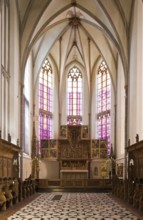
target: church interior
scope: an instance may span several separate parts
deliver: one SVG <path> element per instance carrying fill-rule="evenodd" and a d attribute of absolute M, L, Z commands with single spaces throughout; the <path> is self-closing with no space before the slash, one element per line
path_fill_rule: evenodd
<path fill-rule="evenodd" d="M 0 0 L 0 144 L 0 219 L 17 219 L 21 220 L 25 219 L 78 220 L 107 219 L 114 220 L 143 219 L 143 0 L 137 0 Z"/>

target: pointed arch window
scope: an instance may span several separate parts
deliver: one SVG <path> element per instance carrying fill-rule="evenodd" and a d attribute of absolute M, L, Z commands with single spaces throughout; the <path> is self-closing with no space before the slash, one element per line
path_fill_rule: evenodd
<path fill-rule="evenodd" d="M 68 95 L 67 102 L 67 113 L 68 111 L 67 122 L 69 124 L 82 124 L 82 74 L 78 67 L 74 66 L 75 67 L 71 68 L 68 74 L 67 79 L 67 97 Z"/>
<path fill-rule="evenodd" d="M 107 140 L 108 144 L 108 153 L 110 153 L 110 130 L 111 118 L 110 114 L 111 104 L 111 82 L 110 75 L 106 64 L 103 60 L 99 68 L 97 76 L 97 129 L 98 139 L 103 139 Z"/>
<path fill-rule="evenodd" d="M 48 60 L 49 59 L 46 59 L 41 69 L 39 76 L 39 126 L 40 140 L 45 139 L 51 139 L 52 137 L 52 128 L 53 110 L 52 106 L 53 100 L 53 74 L 51 66 Z"/>

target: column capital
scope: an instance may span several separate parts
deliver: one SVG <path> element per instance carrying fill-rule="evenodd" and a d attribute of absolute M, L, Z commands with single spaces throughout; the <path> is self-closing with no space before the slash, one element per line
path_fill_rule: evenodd
<path fill-rule="evenodd" d="M 128 89 L 128 85 L 126 85 L 124 87 L 126 91 Z"/>

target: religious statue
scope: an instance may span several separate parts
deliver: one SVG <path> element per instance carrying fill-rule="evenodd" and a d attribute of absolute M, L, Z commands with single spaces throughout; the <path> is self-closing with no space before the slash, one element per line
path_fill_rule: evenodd
<path fill-rule="evenodd" d="M 39 170 L 40 172 L 39 163 L 39 159 L 35 156 L 32 161 L 32 177 L 36 179 L 40 178 L 39 177 Z"/>
<path fill-rule="evenodd" d="M 11 136 L 8 132 L 8 142 L 11 142 Z"/>
<path fill-rule="evenodd" d="M 140 135 L 136 134 L 136 143 L 139 142 L 139 136 Z"/>

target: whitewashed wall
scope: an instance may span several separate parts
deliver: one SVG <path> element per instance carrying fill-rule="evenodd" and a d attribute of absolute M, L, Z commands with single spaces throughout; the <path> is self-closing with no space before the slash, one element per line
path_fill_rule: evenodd
<path fill-rule="evenodd" d="M 31 152 L 31 148 L 32 138 L 33 128 L 32 130 L 33 126 L 33 74 L 32 53 L 29 56 L 29 57 L 27 61 L 25 69 L 24 82 L 24 89 L 23 93 L 26 99 L 29 103 L 29 113 L 28 111 L 29 121 L 28 119 L 29 124 L 28 125 L 26 124 L 25 123 L 25 121 L 22 122 L 23 124 L 24 122 L 25 126 L 28 130 L 28 134 L 29 132 L 28 139 L 28 150 L 29 148 L 28 153 L 30 156 Z M 25 147 L 24 145 L 23 148 Z"/>
<path fill-rule="evenodd" d="M 32 163 L 31 158 L 26 155 L 24 155 L 23 162 L 23 180 L 24 180 L 30 176 L 31 174 Z"/>
<path fill-rule="evenodd" d="M 143 17 L 143 5 L 141 0 L 137 0 L 139 1 L 135 1 L 135 5 L 134 10 L 132 22 L 130 37 L 130 54 L 129 75 L 129 118 L 128 123 L 129 131 L 128 138 L 130 139 L 131 143 L 131 144 L 135 143 L 135 138 L 136 134 L 139 134 L 139 139 L 142 140 L 143 138 L 143 87 L 143 65 L 142 67 L 143 59 L 143 49 L 142 51 L 143 39 L 142 25 Z"/>
<path fill-rule="evenodd" d="M 40 179 L 59 179 L 59 162 L 57 161 L 53 161 L 41 160 L 39 164 L 40 169 L 39 176 Z"/>
<path fill-rule="evenodd" d="M 116 147 L 116 152 L 117 158 L 123 156 L 124 152 L 125 144 L 125 85 L 124 74 L 123 67 L 119 56 L 118 59 L 117 76 L 117 90 L 116 113 Z"/>
<path fill-rule="evenodd" d="M 20 61 L 19 56 L 20 58 L 19 51 L 19 28 L 18 15 L 15 1 L 13 1 L 13 4 L 10 0 L 10 40 L 9 55 L 10 59 L 9 66 L 10 77 L 9 86 L 9 107 L 10 105 L 9 112 L 9 132 L 11 135 L 11 139 L 12 143 L 16 144 L 18 138 L 19 139 L 20 137 L 20 89 L 22 84 L 20 81 L 20 73 L 19 69 L 20 65 Z"/>

